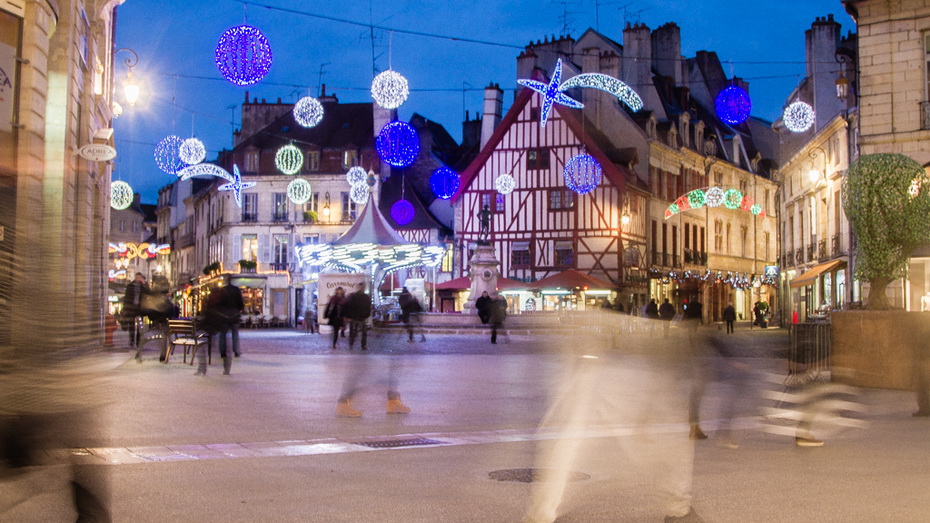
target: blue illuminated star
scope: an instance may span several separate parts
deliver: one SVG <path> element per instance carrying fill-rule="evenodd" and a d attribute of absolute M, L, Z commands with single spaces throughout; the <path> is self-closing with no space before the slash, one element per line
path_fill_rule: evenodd
<path fill-rule="evenodd" d="M 238 206 L 241 207 L 241 191 L 255 186 L 257 182 L 242 182 L 240 172 L 237 165 L 234 164 L 233 168 L 234 172 L 232 182 L 220 186 L 218 190 L 225 191 L 234 191 L 235 198 Z"/>
<path fill-rule="evenodd" d="M 580 109 L 584 107 L 582 103 L 577 101 L 563 93 L 560 87 L 562 67 L 561 59 L 558 59 L 552 78 L 548 84 L 534 80 L 526 79 L 516 80 L 519 84 L 531 89 L 543 95 L 544 99 L 540 116 L 541 120 L 541 126 L 545 127 L 549 115 L 554 103 L 558 103 L 573 108 Z"/>

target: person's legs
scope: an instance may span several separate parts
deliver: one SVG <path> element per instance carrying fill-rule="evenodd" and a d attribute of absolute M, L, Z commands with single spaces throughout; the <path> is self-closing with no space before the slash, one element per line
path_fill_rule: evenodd
<path fill-rule="evenodd" d="M 496 344 L 497 340 L 497 332 L 498 324 L 496 323 L 492 323 L 491 330 L 491 342 L 492 344 Z"/>
<path fill-rule="evenodd" d="M 221 331 L 217 333 L 218 339 L 218 344 L 220 356 L 222 358 L 227 358 L 227 348 L 226 331 Z"/>
<path fill-rule="evenodd" d="M 337 324 L 333 325 L 334 324 L 331 324 L 333 336 L 332 343 L 332 348 L 335 349 L 339 338 L 340 328 L 341 330 L 341 325 Z"/>
<path fill-rule="evenodd" d="M 240 351 L 239 338 L 239 328 L 238 322 L 230 324 L 233 354 L 236 356 L 234 357 L 239 357 L 241 353 Z"/>
<path fill-rule="evenodd" d="M 358 328 L 361 333 L 361 350 L 367 350 L 367 336 L 368 330 L 367 319 L 364 319 L 359 322 Z"/>
<path fill-rule="evenodd" d="M 349 348 L 354 350 L 354 344 L 358 334 L 358 329 L 357 320 L 351 319 L 349 322 Z"/>

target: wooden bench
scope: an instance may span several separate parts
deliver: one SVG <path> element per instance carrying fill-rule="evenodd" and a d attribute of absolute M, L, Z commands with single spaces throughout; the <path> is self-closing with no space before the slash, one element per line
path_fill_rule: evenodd
<path fill-rule="evenodd" d="M 206 345 L 207 357 L 208 364 L 212 364 L 212 336 L 208 333 L 198 328 L 196 320 L 174 319 L 168 321 L 168 339 L 167 337 L 168 348 L 164 360 L 166 364 L 175 346 L 180 345 L 184 347 L 183 358 L 183 362 L 187 364 L 187 356 L 190 352 L 191 356 L 190 366 L 194 363 L 194 356 L 201 345 Z"/>

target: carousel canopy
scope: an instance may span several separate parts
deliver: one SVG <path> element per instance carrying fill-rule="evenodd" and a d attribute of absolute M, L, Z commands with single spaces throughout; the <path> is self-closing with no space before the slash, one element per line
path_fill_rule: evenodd
<path fill-rule="evenodd" d="M 351 228 L 330 245 L 337 246 L 356 244 L 371 244 L 384 247 L 388 246 L 409 245 L 407 241 L 390 226 L 377 205 L 373 203 L 374 198 L 370 198 Z"/>

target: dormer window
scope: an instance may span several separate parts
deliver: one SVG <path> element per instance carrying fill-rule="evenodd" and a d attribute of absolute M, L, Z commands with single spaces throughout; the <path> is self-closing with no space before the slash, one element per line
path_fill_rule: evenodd
<path fill-rule="evenodd" d="M 698 121 L 694 126 L 695 138 L 694 144 L 699 147 L 704 143 L 704 124 L 702 121 Z"/>
<path fill-rule="evenodd" d="M 646 128 L 646 133 L 650 139 L 657 139 L 656 121 L 654 117 L 650 117 L 647 121 Z"/>
<path fill-rule="evenodd" d="M 669 147 L 675 148 L 679 148 L 678 139 L 678 133 L 674 127 L 670 127 L 668 134 L 668 139 L 667 139 Z"/>
<path fill-rule="evenodd" d="M 681 138 L 681 144 L 684 148 L 689 146 L 689 131 L 690 115 L 687 113 L 682 113 L 679 118 L 679 134 Z"/>

